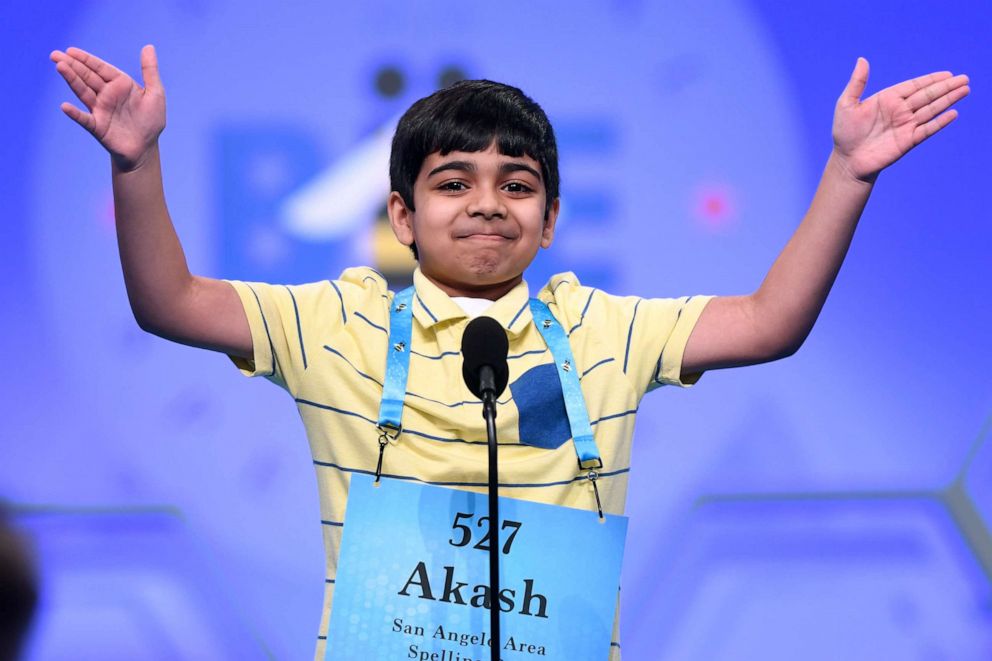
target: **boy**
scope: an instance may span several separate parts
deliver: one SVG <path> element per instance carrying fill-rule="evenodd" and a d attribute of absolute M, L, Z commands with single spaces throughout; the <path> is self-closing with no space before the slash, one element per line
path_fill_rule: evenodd
<path fill-rule="evenodd" d="M 417 255 L 410 369 L 400 436 L 381 446 L 375 423 L 383 388 L 392 295 L 380 274 L 368 268 L 347 269 L 338 280 L 292 287 L 215 280 L 190 274 L 165 206 L 157 142 L 165 123 L 164 95 L 152 46 L 141 51 L 144 88 L 110 65 L 76 48 L 51 53 L 57 69 L 90 112 L 63 103 L 62 111 L 92 133 L 111 154 L 118 237 L 129 301 L 141 328 L 171 340 L 227 353 L 246 374 L 267 376 L 293 395 L 305 424 L 317 473 L 327 556 L 327 587 L 316 656 L 323 657 L 351 474 L 371 473 L 482 491 L 487 481 L 485 434 L 478 406 L 462 382 L 458 349 L 468 318 L 483 313 L 499 321 L 509 336 L 510 384 L 499 405 L 501 495 L 595 510 L 595 484 L 605 512 L 623 513 L 634 417 L 643 393 L 662 384 L 691 385 L 704 370 L 765 362 L 794 354 L 810 331 L 839 268 L 878 172 L 957 117 L 949 107 L 969 93 L 967 77 L 939 72 L 901 83 L 861 102 L 869 64 L 860 58 L 835 110 L 833 150 L 808 213 L 756 292 L 746 296 L 661 299 L 620 298 L 581 286 L 573 274 L 557 275 L 537 294 L 567 333 L 603 465 L 594 484 L 578 473 L 557 370 L 531 315 L 523 273 L 539 249 L 551 246 L 559 208 L 557 154 L 552 128 L 540 107 L 514 88 L 485 81 L 462 82 L 419 101 L 400 120 L 392 147 L 388 212 L 395 235 Z M 611 658 L 620 656 L 615 620 Z"/>

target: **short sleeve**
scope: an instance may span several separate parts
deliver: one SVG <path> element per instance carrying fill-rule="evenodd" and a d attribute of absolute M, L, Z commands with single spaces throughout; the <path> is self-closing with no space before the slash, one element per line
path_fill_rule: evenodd
<path fill-rule="evenodd" d="M 262 376 L 295 395 L 303 376 L 323 344 L 334 343 L 334 338 L 347 321 L 349 308 L 368 307 L 368 300 L 381 301 L 387 287 L 381 275 L 370 268 L 347 269 L 339 279 L 299 285 L 276 285 L 256 282 L 228 281 L 238 294 L 250 326 L 254 356 L 249 360 L 230 356 L 236 367 L 247 376 Z"/>
<path fill-rule="evenodd" d="M 713 296 L 690 296 L 671 299 L 641 299 L 641 304 L 644 308 L 642 320 L 633 319 L 631 344 L 637 348 L 631 354 L 642 357 L 637 366 L 631 366 L 629 372 L 638 384 L 647 382 L 643 392 L 648 392 L 662 385 L 691 386 L 698 381 L 702 373 L 682 374 L 683 354 L 691 334 L 703 310 Z"/>
<path fill-rule="evenodd" d="M 661 385 L 692 386 L 702 374 L 681 375 L 682 359 L 686 345 L 694 327 L 711 296 L 690 296 L 674 298 L 644 298 L 633 296 L 615 296 L 597 289 L 580 286 L 574 274 L 568 273 L 553 277 L 546 289 L 566 319 L 571 333 L 594 333 L 597 341 L 604 343 L 639 397 Z M 574 344 L 589 339 L 570 334 L 570 341 Z"/>

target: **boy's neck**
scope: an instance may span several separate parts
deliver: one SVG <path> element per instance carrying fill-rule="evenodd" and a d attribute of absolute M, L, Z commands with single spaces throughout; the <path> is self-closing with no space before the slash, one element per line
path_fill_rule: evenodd
<path fill-rule="evenodd" d="M 523 280 L 522 274 L 504 282 L 484 285 L 474 285 L 463 283 L 448 282 L 442 279 L 422 271 L 424 276 L 450 297 L 484 298 L 489 300 L 496 301 L 508 293 Z"/>

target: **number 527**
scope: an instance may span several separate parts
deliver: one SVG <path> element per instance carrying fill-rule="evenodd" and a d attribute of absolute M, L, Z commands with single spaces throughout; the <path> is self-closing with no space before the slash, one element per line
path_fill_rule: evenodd
<path fill-rule="evenodd" d="M 457 512 L 452 525 L 452 530 L 458 532 L 449 539 L 449 544 L 455 547 L 464 547 L 472 542 L 473 532 L 471 526 L 462 521 L 471 522 L 475 514 L 469 513 Z M 488 551 L 491 537 L 490 516 L 481 516 L 475 522 L 475 527 L 483 531 L 482 538 L 472 548 Z M 506 537 L 501 551 L 504 555 L 509 553 L 513 542 L 522 524 L 518 521 L 504 520 L 501 526 L 501 530 L 512 529 Z"/>

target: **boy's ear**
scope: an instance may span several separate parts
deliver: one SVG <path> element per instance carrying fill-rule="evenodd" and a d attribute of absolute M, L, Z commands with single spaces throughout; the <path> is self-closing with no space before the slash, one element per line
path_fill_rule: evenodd
<path fill-rule="evenodd" d="M 541 248 L 549 248 L 553 241 L 556 222 L 560 208 L 560 198 L 555 198 L 548 212 L 542 233 L 541 244 Z"/>
<path fill-rule="evenodd" d="M 407 246 L 411 246 L 414 242 L 414 235 L 412 225 L 412 218 L 413 212 L 409 210 L 405 202 L 399 192 L 392 190 L 387 201 L 387 212 L 392 229 L 399 242 Z"/>

